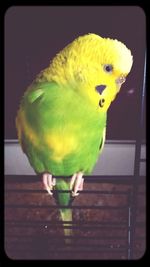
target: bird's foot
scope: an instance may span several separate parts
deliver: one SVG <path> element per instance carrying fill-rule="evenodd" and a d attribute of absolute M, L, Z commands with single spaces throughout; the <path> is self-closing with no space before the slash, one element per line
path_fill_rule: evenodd
<path fill-rule="evenodd" d="M 42 176 L 43 183 L 44 187 L 50 195 L 54 195 L 53 194 L 51 191 L 56 184 L 56 179 L 51 177 L 53 176 L 49 173 L 44 173 Z"/>
<path fill-rule="evenodd" d="M 82 191 L 83 189 L 83 182 L 84 184 L 83 173 L 81 172 L 77 173 L 75 173 L 71 178 L 70 184 L 70 188 L 72 191 L 72 196 L 74 197 L 79 195 L 79 192 L 77 191 Z"/>

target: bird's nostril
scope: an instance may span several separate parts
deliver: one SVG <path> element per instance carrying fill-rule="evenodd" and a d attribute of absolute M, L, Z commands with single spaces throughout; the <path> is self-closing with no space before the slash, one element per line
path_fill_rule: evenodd
<path fill-rule="evenodd" d="M 99 85 L 97 86 L 96 87 L 96 92 L 97 90 L 99 94 L 102 94 L 103 91 L 106 87 L 106 85 Z"/>

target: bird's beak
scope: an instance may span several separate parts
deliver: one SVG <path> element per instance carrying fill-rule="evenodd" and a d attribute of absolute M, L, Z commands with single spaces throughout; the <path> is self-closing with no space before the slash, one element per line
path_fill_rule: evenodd
<path fill-rule="evenodd" d="M 116 82 L 117 90 L 117 92 L 119 92 L 122 84 L 125 82 L 126 78 L 123 76 L 121 76 L 117 78 L 115 82 Z"/>
<path fill-rule="evenodd" d="M 116 84 L 120 86 L 125 82 L 126 78 L 124 76 L 120 76 L 120 77 L 116 79 Z"/>

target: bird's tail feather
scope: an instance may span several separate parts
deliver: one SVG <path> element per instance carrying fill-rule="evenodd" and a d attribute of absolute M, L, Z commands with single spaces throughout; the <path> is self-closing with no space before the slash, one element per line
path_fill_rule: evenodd
<path fill-rule="evenodd" d="M 55 194 L 55 198 L 58 205 L 63 206 L 67 206 L 70 204 L 71 200 L 71 196 L 70 192 L 64 192 L 62 191 L 66 190 L 68 191 L 70 185 L 68 181 L 64 179 L 59 179 L 61 178 L 57 179 L 55 189 L 56 189 Z M 72 236 L 73 234 L 71 227 L 72 225 L 72 209 L 69 207 L 59 208 L 60 214 L 60 219 L 62 220 L 64 229 L 65 242 L 68 243 L 70 243 L 71 239 L 67 238 L 69 239 L 65 238 L 68 236 Z"/>
<path fill-rule="evenodd" d="M 72 226 L 72 211 L 69 207 L 68 209 L 60 209 L 60 216 L 62 221 L 64 222 L 63 225 L 65 240 L 66 243 L 71 243 L 71 239 L 66 237 L 71 237 L 73 234 L 71 226 Z"/>

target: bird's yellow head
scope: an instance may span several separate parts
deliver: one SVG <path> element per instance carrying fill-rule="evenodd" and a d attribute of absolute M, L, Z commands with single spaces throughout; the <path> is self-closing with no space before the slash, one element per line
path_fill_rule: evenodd
<path fill-rule="evenodd" d="M 108 38 L 103 38 L 95 34 L 86 34 L 88 35 L 81 36 L 76 39 L 56 55 L 49 67 L 46 75 L 48 80 L 53 80 L 60 84 L 69 85 L 80 93 L 89 99 L 93 103 L 97 105 L 101 110 L 106 111 L 120 89 L 132 67 L 133 59 L 131 52 L 123 43 L 117 40 L 112 39 Z"/>

